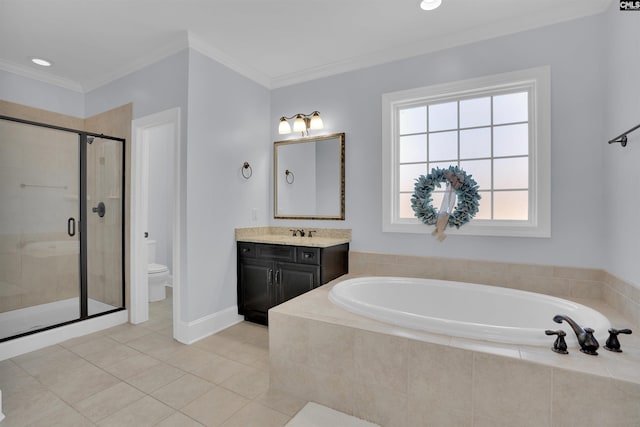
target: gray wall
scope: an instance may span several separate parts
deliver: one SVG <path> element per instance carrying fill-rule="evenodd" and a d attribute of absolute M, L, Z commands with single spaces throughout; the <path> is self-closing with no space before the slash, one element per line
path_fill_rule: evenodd
<path fill-rule="evenodd" d="M 85 118 L 85 97 L 82 93 L 56 86 L 36 80 L 21 76 L 0 69 L 0 99 L 32 107 L 80 118 Z"/>
<path fill-rule="evenodd" d="M 346 222 L 305 222 L 308 227 L 344 227 L 353 229 L 352 250 L 390 253 L 590 267 L 604 267 L 604 205 L 599 202 L 610 187 L 604 177 L 602 154 L 604 133 L 605 70 L 602 61 L 607 38 L 604 14 L 590 17 L 463 46 L 408 59 L 283 88 L 272 91 L 271 118 L 272 136 L 276 137 L 278 118 L 283 115 L 320 110 L 325 124 L 324 133 L 346 131 Z M 551 124 L 552 192 L 551 196 L 552 238 L 514 238 L 450 236 L 442 243 L 431 236 L 382 232 L 381 180 L 381 95 L 389 92 L 534 67 L 551 65 Z M 292 221 L 274 220 L 273 224 L 285 226 Z"/>
<path fill-rule="evenodd" d="M 606 268 L 612 273 L 640 286 L 640 264 L 639 259 L 640 227 L 637 219 L 640 213 L 640 198 L 638 194 L 640 183 L 640 129 L 629 135 L 627 148 L 621 148 L 620 143 L 610 146 L 605 142 L 640 123 L 640 30 L 640 14 L 636 12 L 627 12 L 619 11 L 617 2 L 610 9 L 604 22 L 606 27 L 608 44 L 605 57 L 607 93 L 603 113 L 606 119 L 606 136 L 601 142 L 604 160 L 604 169 L 598 174 L 605 183 L 604 197 L 595 202 L 604 204 L 605 209 L 602 216 L 599 220 L 606 232 L 606 237 L 602 244 L 606 249 L 607 263 Z"/>
<path fill-rule="evenodd" d="M 236 257 L 234 227 L 266 225 L 271 166 L 269 162 L 270 151 L 269 91 L 192 49 L 189 58 L 189 115 L 188 122 L 189 144 L 187 158 L 188 167 L 183 171 L 189 183 L 186 195 L 187 240 L 188 244 L 187 263 L 189 279 L 183 299 L 188 304 L 186 321 L 197 319 L 236 305 Z M 252 166 L 253 174 L 248 181 L 240 173 L 245 160 Z M 252 209 L 257 210 L 257 221 L 252 220 Z"/>

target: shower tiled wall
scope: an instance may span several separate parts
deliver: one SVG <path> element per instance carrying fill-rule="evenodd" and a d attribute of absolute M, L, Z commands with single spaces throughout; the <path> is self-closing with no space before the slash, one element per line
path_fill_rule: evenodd
<path fill-rule="evenodd" d="M 54 144 L 50 136 L 58 132 L 47 132 L 47 138 L 35 138 L 41 149 L 24 151 L 23 147 L 16 147 L 14 155 L 1 155 L 2 171 L 18 168 L 29 177 L 2 177 L 3 195 L 13 194 L 11 203 L 3 204 L 3 209 L 14 208 L 28 213 L 4 212 L 2 214 L 26 215 L 31 217 L 21 218 L 21 222 L 30 221 L 34 224 L 21 230 L 0 230 L 0 312 L 76 297 L 79 293 L 78 248 L 72 245 L 77 241 L 66 234 L 66 222 L 60 232 L 52 232 L 53 227 L 47 225 L 47 210 L 54 203 L 69 204 L 69 216 L 77 217 L 78 205 L 78 189 L 77 166 L 73 166 L 73 159 L 77 159 L 77 146 L 73 144 Z M 120 169 L 117 179 L 109 178 L 110 172 L 98 177 L 89 175 L 89 192 L 107 199 L 110 214 L 102 218 L 88 216 L 89 253 L 89 297 L 110 305 L 120 306 L 122 302 L 122 259 L 121 255 L 122 233 L 120 224 L 123 199 Z M 0 100 L 0 114 L 73 129 L 80 129 L 130 139 L 132 105 L 126 105 L 85 120 L 20 105 Z M 121 169 L 122 157 L 113 146 L 107 146 L 89 153 L 91 167 L 98 173 L 115 171 L 117 167 Z M 58 177 L 54 183 L 44 169 L 53 162 L 59 162 L 68 177 Z M 35 183 L 60 186 L 54 189 L 20 187 L 20 183 L 28 178 Z M 52 199 L 32 202 L 24 198 L 26 189 L 34 196 L 40 194 L 49 195 Z M 31 173 L 23 164 L 29 164 L 29 154 L 42 157 Z"/>
<path fill-rule="evenodd" d="M 131 139 L 131 124 L 133 113 L 133 104 L 127 104 L 122 106 L 85 119 L 83 128 L 88 131 L 126 139 L 123 154 L 110 153 L 115 147 L 107 145 L 102 150 L 94 153 L 95 168 L 98 174 L 106 173 L 97 181 L 89 182 L 90 190 L 105 198 L 104 203 L 109 206 L 112 212 L 118 212 L 118 217 L 109 214 L 103 218 L 92 216 L 88 224 L 89 235 L 95 237 L 93 241 L 89 241 L 89 263 L 89 297 L 110 305 L 120 305 L 122 300 L 122 270 L 128 278 L 129 265 L 128 256 L 124 256 L 124 266 L 120 251 L 123 237 L 119 220 L 123 202 L 129 198 L 130 182 L 126 181 L 123 195 L 120 181 L 108 178 L 114 174 L 108 172 L 122 163 L 121 154 L 125 156 L 124 176 L 130 177 Z M 125 204 L 125 214 L 124 247 L 125 255 L 129 253 L 129 237 L 130 211 Z M 128 285 L 126 281 L 125 300 L 130 301 Z"/>

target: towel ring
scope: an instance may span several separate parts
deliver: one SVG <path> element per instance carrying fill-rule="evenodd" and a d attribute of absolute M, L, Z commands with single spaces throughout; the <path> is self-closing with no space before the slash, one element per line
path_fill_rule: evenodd
<path fill-rule="evenodd" d="M 243 164 L 241 171 L 242 175 L 245 179 L 249 179 L 252 175 L 252 169 L 249 163 L 245 161 Z"/>
<path fill-rule="evenodd" d="M 293 184 L 293 183 L 295 179 L 294 173 L 287 169 L 285 172 L 285 179 L 288 184 Z"/>

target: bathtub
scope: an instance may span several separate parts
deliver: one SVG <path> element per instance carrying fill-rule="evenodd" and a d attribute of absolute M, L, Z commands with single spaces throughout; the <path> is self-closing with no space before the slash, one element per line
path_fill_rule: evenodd
<path fill-rule="evenodd" d="M 558 324 L 552 321 L 555 314 L 565 314 L 572 318 L 581 326 L 594 328 L 597 340 L 603 345 L 608 335 L 607 330 L 611 327 L 608 319 L 596 310 L 568 300 L 541 294 L 499 287 L 441 280 L 392 277 L 363 277 L 345 280 L 336 284 L 328 294 L 331 302 L 347 311 L 395 325 L 456 337 L 519 345 L 551 346 L 554 338 L 544 334 L 547 329 L 565 329 L 567 345 L 577 346 L 576 336 L 567 323 Z"/>

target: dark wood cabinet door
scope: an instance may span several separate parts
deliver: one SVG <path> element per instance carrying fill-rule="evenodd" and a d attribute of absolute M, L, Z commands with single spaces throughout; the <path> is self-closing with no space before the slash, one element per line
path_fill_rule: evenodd
<path fill-rule="evenodd" d="M 242 285 L 242 307 L 243 313 L 250 311 L 257 311 L 266 313 L 270 307 L 274 305 L 275 301 L 273 288 L 274 268 L 274 262 L 255 259 L 245 259 L 240 262 L 239 275 L 239 281 Z"/>
<path fill-rule="evenodd" d="M 307 292 L 318 286 L 319 282 L 320 270 L 320 266 L 288 263 L 278 263 L 277 277 L 278 281 L 278 303 L 281 303 Z"/>

